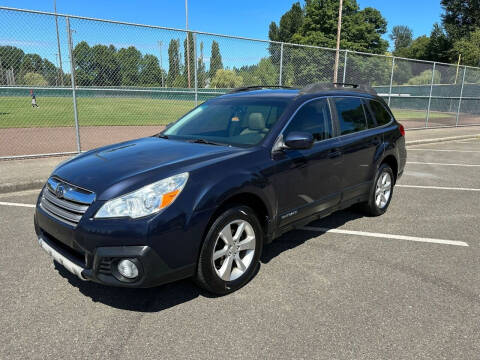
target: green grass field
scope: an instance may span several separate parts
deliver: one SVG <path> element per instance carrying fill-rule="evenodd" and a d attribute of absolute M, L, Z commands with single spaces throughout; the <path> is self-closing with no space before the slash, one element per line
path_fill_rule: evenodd
<path fill-rule="evenodd" d="M 176 119 L 194 107 L 194 101 L 182 100 L 167 100 L 132 98 L 102 98 L 77 98 L 77 105 L 79 122 L 81 126 L 143 125 L 164 125 Z M 73 105 L 72 98 L 52 97 L 37 98 L 38 108 L 32 108 L 30 97 L 0 97 L 0 128 L 23 127 L 53 127 L 70 126 L 74 125 Z"/>
<path fill-rule="evenodd" d="M 135 98 L 109 98 L 100 97 L 96 98 L 77 98 L 79 122 L 81 126 L 119 126 L 164 125 L 179 118 L 194 106 L 194 101 L 184 100 L 166 100 Z M 74 125 L 73 104 L 71 98 L 55 97 L 45 97 L 36 99 L 40 108 L 32 108 L 30 97 L 0 97 L 0 128 L 27 127 L 57 127 Z M 397 120 L 424 119 L 427 111 L 416 110 L 392 109 Z M 450 118 L 453 114 L 437 112 L 430 112 L 430 118 Z"/>
<path fill-rule="evenodd" d="M 426 116 L 427 110 L 417 110 L 395 109 L 391 109 L 394 115 L 397 120 L 424 119 Z M 432 119 L 451 118 L 452 116 L 456 116 L 456 114 L 441 112 L 430 111 L 429 117 Z"/>

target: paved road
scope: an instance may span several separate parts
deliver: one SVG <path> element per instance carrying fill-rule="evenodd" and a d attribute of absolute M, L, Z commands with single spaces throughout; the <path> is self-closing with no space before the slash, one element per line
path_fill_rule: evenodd
<path fill-rule="evenodd" d="M 160 359 L 241 358 L 388 359 L 478 359 L 480 355 L 480 218 L 480 167 L 466 165 L 480 165 L 480 140 L 461 141 L 411 147 L 406 172 L 399 184 L 415 187 L 397 187 L 388 213 L 379 218 L 366 218 L 354 211 L 344 211 L 309 225 L 311 230 L 292 231 L 265 248 L 260 271 L 251 283 L 236 293 L 223 297 L 212 297 L 185 280 L 157 288 L 140 290 L 109 288 L 79 281 L 59 265 L 55 265 L 37 246 L 32 225 L 33 208 L 0 205 L 0 282 L 0 324 L 2 331 L 0 359 L 51 358 L 151 358 Z M 0 196 L 0 202 L 35 203 L 36 191 Z M 434 240 L 451 240 L 453 245 L 437 244 Z M 318 228 L 333 228 L 335 232 L 322 233 Z M 396 235 L 410 236 L 407 241 Z"/>

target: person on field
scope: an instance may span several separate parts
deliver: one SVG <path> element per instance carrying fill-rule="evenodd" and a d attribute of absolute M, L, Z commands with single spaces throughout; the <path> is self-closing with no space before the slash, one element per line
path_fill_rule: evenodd
<path fill-rule="evenodd" d="M 32 90 L 30 91 L 32 98 L 32 108 L 39 107 L 36 101 L 36 97 Z"/>

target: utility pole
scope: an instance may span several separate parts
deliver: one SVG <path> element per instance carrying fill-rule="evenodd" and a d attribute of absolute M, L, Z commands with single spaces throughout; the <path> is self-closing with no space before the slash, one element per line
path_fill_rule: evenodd
<path fill-rule="evenodd" d="M 340 42 L 341 32 L 342 16 L 343 4 L 343 0 L 339 0 L 339 10 L 337 28 L 337 32 L 336 53 L 335 58 L 334 73 L 333 82 L 335 83 L 339 80 L 337 80 L 339 60 Z"/>
<path fill-rule="evenodd" d="M 64 86 L 63 71 L 62 64 L 62 60 L 61 53 L 59 36 L 58 23 L 56 7 L 56 0 L 54 0 L 54 6 L 55 18 L 56 28 L 57 44 L 58 48 L 59 66 L 60 83 L 63 87 Z"/>
<path fill-rule="evenodd" d="M 163 88 L 164 86 L 164 78 L 163 69 L 162 52 L 162 47 L 163 43 L 162 41 L 158 41 L 159 48 L 160 54 L 160 62 L 161 78 L 161 82 Z"/>
<path fill-rule="evenodd" d="M 186 45 L 187 51 L 187 70 L 188 88 L 192 87 L 191 86 L 190 77 L 190 45 L 189 38 L 190 38 L 188 30 L 188 0 L 185 0 L 185 8 L 186 22 L 187 38 L 186 42 L 187 46 Z"/>

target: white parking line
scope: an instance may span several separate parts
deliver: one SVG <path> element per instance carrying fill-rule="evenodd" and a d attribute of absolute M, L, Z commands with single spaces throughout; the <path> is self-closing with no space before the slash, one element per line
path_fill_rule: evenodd
<path fill-rule="evenodd" d="M 444 149 L 435 149 L 417 148 L 410 148 L 409 147 L 408 152 L 413 151 L 423 151 L 442 152 L 451 152 L 470 153 L 480 153 L 480 151 L 476 150 L 462 150 Z"/>
<path fill-rule="evenodd" d="M 301 230 L 322 232 L 323 233 L 334 233 L 359 236 L 380 238 L 411 241 L 417 242 L 432 243 L 467 247 L 469 246 L 466 242 L 460 241 L 449 240 L 429 238 L 418 237 L 399 235 L 388 234 L 367 232 L 336 229 L 332 229 L 320 227 L 305 226 L 300 228 Z"/>
<path fill-rule="evenodd" d="M 395 187 L 406 188 L 411 188 L 428 189 L 447 190 L 467 191 L 471 191 L 478 192 L 480 191 L 480 189 L 476 188 L 467 188 L 449 187 L 429 186 L 412 185 L 408 185 L 396 184 Z"/>
<path fill-rule="evenodd" d="M 0 205 L 6 206 L 10 206 L 23 207 L 35 208 L 35 205 L 31 204 L 20 203 L 4 202 L 0 202 Z"/>
<path fill-rule="evenodd" d="M 432 165 L 447 166 L 451 166 L 470 167 L 480 167 L 480 164 L 467 164 L 449 163 L 442 163 L 424 162 L 407 162 L 407 164 L 424 165 Z"/>

